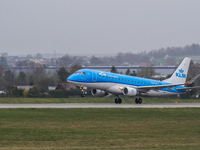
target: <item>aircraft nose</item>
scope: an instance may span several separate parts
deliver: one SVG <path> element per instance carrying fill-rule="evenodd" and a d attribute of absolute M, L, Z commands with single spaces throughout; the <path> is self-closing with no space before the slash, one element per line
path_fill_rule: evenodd
<path fill-rule="evenodd" d="M 79 78 L 77 75 L 73 74 L 71 75 L 67 78 L 67 82 L 73 82 L 78 80 Z"/>
<path fill-rule="evenodd" d="M 72 81 L 72 77 L 73 79 L 72 75 L 67 78 L 67 82 L 68 82 Z"/>

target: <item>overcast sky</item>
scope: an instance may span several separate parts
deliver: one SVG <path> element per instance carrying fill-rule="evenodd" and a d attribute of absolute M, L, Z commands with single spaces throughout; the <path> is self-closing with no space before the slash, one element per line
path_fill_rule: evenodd
<path fill-rule="evenodd" d="M 6 52 L 10 55 L 25 54 L 48 53 L 53 53 L 55 49 L 56 53 L 75 54 L 106 54 L 122 52 L 131 52 L 135 53 L 143 51 L 147 51 L 155 49 L 179 46 L 181 47 L 195 43 L 196 44 L 200 44 L 200 0 L 0 0 L 0 53 Z"/>

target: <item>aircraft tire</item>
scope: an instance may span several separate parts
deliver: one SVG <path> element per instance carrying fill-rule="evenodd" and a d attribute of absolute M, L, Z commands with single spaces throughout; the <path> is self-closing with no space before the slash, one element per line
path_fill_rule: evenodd
<path fill-rule="evenodd" d="M 118 104 L 118 98 L 115 98 L 115 103 Z"/>
<path fill-rule="evenodd" d="M 122 99 L 118 98 L 115 98 L 115 103 L 117 104 L 121 104 L 122 103 Z"/>
<path fill-rule="evenodd" d="M 136 98 L 135 101 L 136 104 L 142 104 L 142 98 Z"/>
<path fill-rule="evenodd" d="M 139 98 L 138 101 L 139 104 L 142 104 L 142 98 Z"/>
<path fill-rule="evenodd" d="M 138 98 L 136 98 L 135 101 L 136 104 L 138 104 Z"/>
<path fill-rule="evenodd" d="M 122 99 L 119 98 L 118 101 L 119 105 L 120 104 L 122 103 Z"/>

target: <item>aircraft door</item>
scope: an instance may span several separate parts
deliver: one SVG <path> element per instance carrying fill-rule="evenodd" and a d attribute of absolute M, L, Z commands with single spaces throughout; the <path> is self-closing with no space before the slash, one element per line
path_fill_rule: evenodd
<path fill-rule="evenodd" d="M 97 81 L 97 75 L 93 70 L 92 72 L 92 81 L 95 82 Z"/>

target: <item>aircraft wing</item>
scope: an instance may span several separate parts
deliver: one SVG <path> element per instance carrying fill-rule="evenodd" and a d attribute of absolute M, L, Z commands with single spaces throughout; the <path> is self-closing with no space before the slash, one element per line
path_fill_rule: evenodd
<path fill-rule="evenodd" d="M 149 86 L 145 86 L 135 87 L 136 89 L 141 90 L 156 90 L 164 88 L 170 88 L 182 85 L 186 85 L 184 84 L 171 84 L 169 85 L 161 85 Z"/>
<path fill-rule="evenodd" d="M 177 86 L 184 85 L 186 84 L 171 84 L 169 85 L 162 85 L 148 86 L 131 86 L 131 87 L 136 89 L 140 92 L 145 93 L 149 91 L 150 90 L 158 90 L 164 88 L 168 88 L 174 90 L 172 88 Z M 181 90 L 184 90 L 184 88 L 181 88 Z"/>
<path fill-rule="evenodd" d="M 172 84 L 170 85 L 161 85 L 149 86 L 145 86 L 137 87 L 137 89 L 147 89 L 145 88 L 150 89 L 157 89 L 166 88 L 175 87 L 181 85 L 186 85 L 184 84 Z"/>

